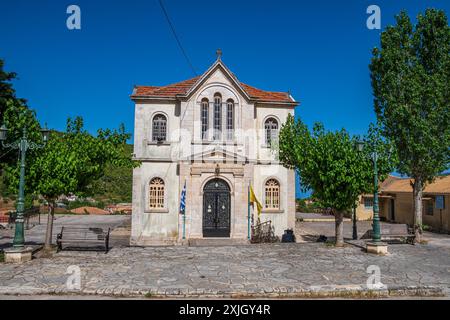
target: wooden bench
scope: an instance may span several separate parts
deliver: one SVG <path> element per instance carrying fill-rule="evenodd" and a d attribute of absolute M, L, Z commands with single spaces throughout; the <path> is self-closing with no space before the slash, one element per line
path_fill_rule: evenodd
<path fill-rule="evenodd" d="M 76 227 L 65 227 L 63 226 L 60 233 L 57 236 L 57 251 L 63 250 L 63 244 L 78 245 L 95 244 L 103 246 L 106 254 L 109 249 L 109 245 L 110 227 L 106 233 L 102 228 Z"/>
<path fill-rule="evenodd" d="M 388 225 L 384 224 L 381 229 L 381 240 L 389 243 L 393 240 L 400 240 L 407 243 L 414 245 L 415 235 L 413 231 L 405 224 L 392 224 Z M 373 230 L 368 230 L 360 239 L 371 239 L 373 234 Z"/>

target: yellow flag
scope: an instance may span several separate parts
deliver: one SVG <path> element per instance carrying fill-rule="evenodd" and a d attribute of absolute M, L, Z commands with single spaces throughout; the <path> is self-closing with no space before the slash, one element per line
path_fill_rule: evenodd
<path fill-rule="evenodd" d="M 262 210 L 262 206 L 261 204 L 256 197 L 256 196 L 251 185 L 250 186 L 250 203 L 256 203 L 258 215 L 258 218 L 260 215 Z"/>

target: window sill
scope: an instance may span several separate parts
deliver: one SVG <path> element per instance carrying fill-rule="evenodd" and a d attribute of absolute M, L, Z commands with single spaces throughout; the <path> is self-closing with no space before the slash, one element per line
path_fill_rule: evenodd
<path fill-rule="evenodd" d="M 191 143 L 193 144 L 212 145 L 218 144 L 219 145 L 229 145 L 238 146 L 242 146 L 243 144 L 238 142 L 234 140 L 196 140 Z"/>
<path fill-rule="evenodd" d="M 143 212 L 148 213 L 169 213 L 169 210 L 164 208 L 160 208 L 162 209 L 147 209 Z"/>
<path fill-rule="evenodd" d="M 164 142 L 157 142 L 153 141 L 149 141 L 148 140 L 147 145 L 158 146 L 170 146 L 171 143 L 166 141 Z"/>
<path fill-rule="evenodd" d="M 279 214 L 284 213 L 284 210 L 282 209 L 263 209 L 262 212 L 264 214 Z"/>

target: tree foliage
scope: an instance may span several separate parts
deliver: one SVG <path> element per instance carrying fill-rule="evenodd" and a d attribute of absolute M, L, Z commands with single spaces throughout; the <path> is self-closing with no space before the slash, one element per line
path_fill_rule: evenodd
<path fill-rule="evenodd" d="M 99 129 L 96 136 L 89 134 L 83 127 L 83 121 L 80 116 L 75 119 L 68 119 L 66 132 L 61 133 L 53 132 L 48 143 L 28 168 L 28 177 L 36 193 L 41 195 L 49 202 L 49 214 L 45 244 L 47 248 L 51 245 L 53 218 L 53 212 L 56 199 L 62 194 L 75 194 L 81 196 L 90 196 L 92 191 L 90 187 L 93 182 L 103 176 L 108 165 L 131 168 L 138 164 L 131 159 L 131 155 L 123 152 L 130 135 L 126 133 L 123 125 L 117 130 Z"/>
<path fill-rule="evenodd" d="M 68 119 L 66 132 L 52 134 L 48 143 L 29 168 L 29 175 L 35 186 L 35 192 L 51 200 L 55 199 L 61 195 L 70 193 L 85 196 L 91 195 L 92 190 L 89 188 L 93 181 L 97 180 L 104 175 L 105 168 L 110 164 L 121 167 L 132 167 L 131 154 L 125 154 L 124 150 L 129 134 L 125 133 L 123 125 L 117 130 L 98 130 L 97 136 L 93 136 L 83 129 L 83 119 L 78 116 L 75 120 Z"/>
<path fill-rule="evenodd" d="M 384 135 L 395 144 L 399 158 L 398 171 L 413 178 L 415 206 L 416 227 L 420 228 L 422 211 L 421 194 L 426 182 L 430 182 L 449 166 L 450 150 L 450 30 L 445 12 L 429 8 L 424 14 L 418 14 L 417 23 L 414 27 L 406 12 L 401 12 L 396 18 L 396 25 L 387 27 L 381 36 L 381 48 L 375 48 L 370 66 L 375 110 Z"/>
<path fill-rule="evenodd" d="M 16 77 L 16 73 L 3 71 L 4 63 L 0 58 L 0 126 L 4 124 L 8 129 L 7 139 L 6 143 L 12 143 L 18 141 L 22 136 L 23 132 L 23 128 L 27 128 L 27 134 L 29 141 L 37 143 L 41 142 L 40 126 L 36 118 L 35 112 L 26 106 L 26 100 L 17 98 L 12 82 Z M 17 149 L 11 149 L 3 148 L 0 144 L 0 178 L 2 181 L 0 191 L 1 195 L 12 194 L 16 195 L 19 168 L 18 153 Z M 29 150 L 27 154 L 27 160 L 31 162 L 37 152 L 33 150 Z M 25 189 L 30 191 L 29 183 Z"/>
<path fill-rule="evenodd" d="M 392 170 L 395 156 L 390 155 L 390 145 L 380 137 L 377 127 L 371 126 L 367 135 L 363 138 L 366 146 L 360 153 L 356 147 L 357 137 L 353 137 L 343 129 L 335 132 L 326 131 L 321 123 L 315 124 L 311 133 L 301 120 L 294 121 L 294 117 L 290 115 L 280 131 L 279 144 L 279 157 L 284 166 L 296 170 L 299 176 L 302 189 L 313 191 L 313 195 L 320 203 L 322 207 L 331 208 L 335 215 L 337 224 L 336 244 L 342 244 L 342 228 L 342 219 L 344 211 L 350 210 L 356 203 L 359 195 L 366 193 L 373 193 L 373 166 L 370 154 L 376 150 L 378 154 L 378 166 L 380 175 L 382 179 Z"/>
<path fill-rule="evenodd" d="M 93 182 L 89 188 L 93 198 L 109 203 L 127 202 L 128 203 L 132 201 L 132 183 L 133 171 L 130 167 L 117 166 L 109 163 L 106 168 L 103 176 L 99 179 Z M 133 145 L 126 145 L 123 152 L 128 156 L 133 153 Z"/>

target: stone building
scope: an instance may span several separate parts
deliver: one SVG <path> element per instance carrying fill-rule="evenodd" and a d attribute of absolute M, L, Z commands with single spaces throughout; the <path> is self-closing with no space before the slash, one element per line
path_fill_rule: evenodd
<path fill-rule="evenodd" d="M 276 235 L 281 236 L 285 229 L 295 227 L 295 172 L 282 167 L 277 160 L 277 142 L 279 129 L 289 114 L 294 114 L 294 109 L 298 104 L 289 93 L 264 91 L 242 83 L 224 64 L 218 50 L 217 61 L 202 75 L 185 81 L 165 86 L 135 86 L 131 98 L 135 105 L 134 155 L 143 164 L 133 172 L 132 245 L 165 245 L 182 243 L 184 234 L 187 241 L 194 240 L 209 241 L 214 238 L 231 239 L 238 243 L 247 241 L 249 225 L 257 221 L 257 213 L 248 207 L 248 191 L 251 184 L 258 199 L 263 205 L 260 222 L 271 220 Z M 180 201 L 184 184 L 186 185 L 185 220 L 180 213 Z"/>

